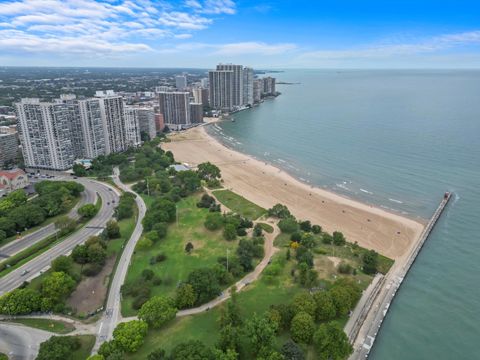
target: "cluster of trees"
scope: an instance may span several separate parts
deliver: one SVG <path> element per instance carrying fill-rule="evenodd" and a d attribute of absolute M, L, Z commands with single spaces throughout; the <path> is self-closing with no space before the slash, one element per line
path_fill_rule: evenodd
<path fill-rule="evenodd" d="M 40 344 L 39 352 L 36 359 L 39 360 L 65 360 L 72 359 L 73 354 L 76 350 L 80 349 L 81 345 L 80 341 L 77 337 L 71 336 L 53 336 Z"/>
<path fill-rule="evenodd" d="M 319 359 L 345 359 L 351 354 L 352 348 L 344 332 L 333 320 L 345 316 L 358 300 L 361 292 L 354 283 L 344 280 L 338 280 L 329 289 L 313 293 L 303 292 L 296 295 L 290 303 L 271 306 L 269 310 L 260 316 L 256 314 L 245 320 L 238 302 L 235 288 L 233 288 L 231 298 L 226 304 L 222 311 L 219 321 L 219 339 L 213 348 L 207 346 L 198 340 L 188 340 L 178 345 L 168 354 L 161 348 L 153 350 L 146 359 L 153 360 L 165 359 L 174 360 L 195 359 L 216 360 L 235 360 L 239 358 L 249 358 L 275 360 L 305 360 L 305 354 L 301 344 L 314 346 Z M 171 300 L 163 299 L 157 316 L 162 319 L 161 326 L 172 317 L 173 307 Z M 276 344 L 278 335 L 285 336 L 285 332 L 290 338 L 278 349 Z"/>
<path fill-rule="evenodd" d="M 78 245 L 74 248 L 71 255 L 74 262 L 83 265 L 82 270 L 82 274 L 86 276 L 94 276 L 98 274 L 102 269 L 105 263 L 107 256 L 107 244 L 105 240 L 98 236 L 91 236 L 84 244 Z"/>
<path fill-rule="evenodd" d="M 62 271 L 53 271 L 42 281 L 39 290 L 20 287 L 0 297 L 0 313 L 8 315 L 23 315 L 39 311 L 46 312 L 50 311 L 61 312 L 65 310 L 65 301 L 74 289 L 76 285 L 76 280 L 66 272 Z"/>
<path fill-rule="evenodd" d="M 119 202 L 116 208 L 115 209 L 115 215 L 116 219 L 120 221 L 120 220 L 128 218 L 131 218 L 134 214 L 135 201 L 135 197 L 136 195 L 130 192 L 124 192 L 120 197 Z"/>
<path fill-rule="evenodd" d="M 247 233 L 247 229 L 254 227 L 252 221 L 237 214 L 228 213 L 223 215 L 220 213 L 215 211 L 208 214 L 204 223 L 204 225 L 207 229 L 211 231 L 215 231 L 223 228 L 223 237 L 229 241 L 236 240 L 238 236 L 245 236 Z"/>
<path fill-rule="evenodd" d="M 124 354 L 133 353 L 137 351 L 143 344 L 148 331 L 148 323 L 142 320 L 134 320 L 127 322 L 123 322 L 117 325 L 113 332 L 113 339 L 102 344 L 99 349 L 97 359 L 104 359 L 108 360 L 125 359 Z"/>
<path fill-rule="evenodd" d="M 39 196 L 27 202 L 27 194 L 22 190 L 18 190 L 11 193 L 0 201 L 0 242 L 6 238 L 15 235 L 17 231 L 20 232 L 43 223 L 47 218 L 55 216 L 65 212 L 70 209 L 75 199 L 84 189 L 83 185 L 73 182 L 43 181 L 34 185 Z"/>

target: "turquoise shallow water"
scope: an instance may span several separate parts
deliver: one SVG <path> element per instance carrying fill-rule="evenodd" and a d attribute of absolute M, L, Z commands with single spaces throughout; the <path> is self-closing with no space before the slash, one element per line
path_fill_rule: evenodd
<path fill-rule="evenodd" d="M 227 145 L 283 168 L 304 181 L 339 192 L 348 196 L 401 212 L 411 217 L 429 218 L 446 190 L 454 191 L 456 195 L 411 270 L 396 298 L 378 336 L 370 359 L 479 359 L 477 342 L 480 337 L 480 210 L 480 71 L 319 71 L 291 70 L 277 75 L 278 80 L 301 83 L 294 85 L 278 85 L 281 96 L 256 108 L 235 114 L 235 122 L 224 122 L 208 130 Z"/>

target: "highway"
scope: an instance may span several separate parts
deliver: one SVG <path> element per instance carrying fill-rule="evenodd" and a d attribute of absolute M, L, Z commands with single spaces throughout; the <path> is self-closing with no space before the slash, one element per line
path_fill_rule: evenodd
<path fill-rule="evenodd" d="M 141 237 L 143 230 L 142 221 L 146 212 L 146 206 L 141 196 L 137 194 L 121 182 L 119 178 L 119 170 L 115 167 L 113 178 L 116 185 L 122 190 L 126 192 L 131 192 L 136 194 L 136 204 L 139 211 L 135 228 L 123 251 L 122 255 L 118 264 L 110 287 L 105 311 L 98 323 L 96 342 L 92 353 L 96 353 L 103 342 L 111 339 L 115 326 L 122 320 L 121 311 L 121 295 L 120 290 L 125 280 L 129 265 L 137 242 Z"/>
<path fill-rule="evenodd" d="M 49 332 L 17 324 L 7 323 L 2 323 L 0 327 L 0 351 L 8 355 L 10 360 L 34 360 L 38 352 L 40 344 L 50 338 L 53 334 Z"/>
<path fill-rule="evenodd" d="M 48 250 L 0 279 L 0 295 L 1 295 L 16 288 L 24 282 L 33 279 L 39 275 L 50 266 L 51 261 L 60 256 L 68 254 L 77 245 L 82 243 L 90 237 L 99 234 L 108 221 L 113 215 L 116 204 L 118 204 L 119 197 L 118 190 L 107 184 L 101 183 L 94 180 L 80 178 L 75 181 L 81 183 L 91 191 L 98 194 L 102 199 L 102 205 L 97 215 L 82 228 L 71 235 L 54 247 Z M 26 271 L 28 275 L 22 275 Z"/>
<path fill-rule="evenodd" d="M 56 230 L 54 222 L 35 231 L 9 243 L 0 248 L 0 263 L 2 258 L 8 258 L 31 246 L 45 238 L 55 234 Z M 72 210 L 68 214 L 68 216 L 74 219 L 80 218 L 76 210 L 80 207 L 88 203 L 96 203 L 96 193 L 91 186 L 85 186 L 85 190 L 82 192 L 80 200 Z M 56 179 L 48 179 L 52 181 Z M 73 179 L 65 179 L 70 181 Z"/>

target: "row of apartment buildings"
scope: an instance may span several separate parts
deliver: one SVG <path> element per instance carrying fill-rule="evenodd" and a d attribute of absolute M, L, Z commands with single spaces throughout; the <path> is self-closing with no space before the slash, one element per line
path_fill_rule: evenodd
<path fill-rule="evenodd" d="M 215 109 L 229 112 L 235 110 L 258 103 L 264 96 L 276 95 L 275 78 L 269 77 L 256 79 L 252 68 L 241 65 L 229 64 L 218 64 L 215 70 L 209 70 L 209 96 L 210 106 Z"/>
<path fill-rule="evenodd" d="M 38 99 L 23 99 L 16 104 L 18 131 L 26 167 L 53 170 L 65 170 L 71 168 L 75 160 L 85 158 L 93 159 L 101 155 L 124 151 L 129 147 L 138 146 L 141 142 L 141 133 L 145 132 L 151 138 L 156 136 L 155 114 L 152 108 L 133 107 L 125 105 L 122 97 L 110 91 L 97 91 L 95 98 L 76 99 L 75 95 L 62 95 L 60 99 L 49 102 L 42 102 Z"/>

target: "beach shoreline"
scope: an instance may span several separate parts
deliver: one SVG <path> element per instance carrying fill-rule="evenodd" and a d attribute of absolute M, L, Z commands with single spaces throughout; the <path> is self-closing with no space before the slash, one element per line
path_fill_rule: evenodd
<path fill-rule="evenodd" d="M 209 161 L 220 167 L 224 181 L 224 187 L 233 191 L 264 208 L 269 208 L 276 203 L 284 203 L 298 219 L 309 220 L 320 225 L 328 232 L 339 231 L 344 233 L 348 241 L 355 242 L 364 247 L 375 250 L 383 255 L 398 260 L 407 256 L 417 241 L 425 225 L 419 221 L 373 205 L 364 203 L 340 194 L 304 182 L 282 169 L 226 146 L 204 129 L 208 124 L 168 136 L 171 141 L 162 145 L 164 149 L 172 151 L 177 161 L 183 162 L 195 166 L 202 162 Z"/>

